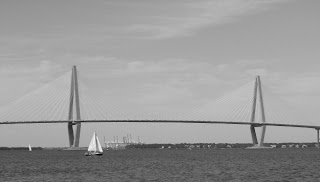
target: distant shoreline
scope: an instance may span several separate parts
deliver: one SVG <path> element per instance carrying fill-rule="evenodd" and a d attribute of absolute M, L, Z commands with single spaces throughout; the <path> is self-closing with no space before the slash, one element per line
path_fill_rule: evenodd
<path fill-rule="evenodd" d="M 126 145 L 125 149 L 224 149 L 228 148 L 239 149 L 243 149 L 248 147 L 252 147 L 254 145 L 251 143 L 181 143 L 177 144 L 165 143 L 155 143 L 153 144 L 130 144 Z M 285 142 L 283 143 L 265 143 L 264 147 L 265 146 L 267 147 L 280 148 L 318 148 L 317 143 L 303 143 Z M 72 151 L 81 150 L 87 150 L 87 147 L 81 147 L 77 148 L 71 147 L 32 147 L 32 150 L 68 150 Z M 29 148 L 27 147 L 7 147 L 1 146 L 0 150 L 29 150 Z M 108 148 L 104 147 L 104 149 L 108 149 L 113 150 L 112 148 Z"/>
<path fill-rule="evenodd" d="M 29 150 L 29 147 L 0 147 L 0 150 Z M 43 148 L 41 147 L 32 147 L 32 150 L 43 150 Z"/>

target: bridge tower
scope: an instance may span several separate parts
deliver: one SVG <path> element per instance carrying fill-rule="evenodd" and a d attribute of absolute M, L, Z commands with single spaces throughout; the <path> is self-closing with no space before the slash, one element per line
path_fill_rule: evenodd
<path fill-rule="evenodd" d="M 76 66 L 73 66 L 72 68 L 71 81 L 70 97 L 69 104 L 69 111 L 68 118 L 69 122 L 68 123 L 68 127 L 69 143 L 70 147 L 79 147 L 80 137 L 81 123 L 80 106 L 79 95 L 78 84 L 77 71 Z M 74 111 L 73 107 L 75 103 L 75 110 L 76 118 L 74 119 Z M 73 125 L 77 126 L 76 127 L 75 136 L 74 134 Z"/>
<path fill-rule="evenodd" d="M 261 114 L 261 119 L 264 124 L 265 122 L 265 116 L 263 100 L 263 96 L 262 92 L 260 76 L 257 76 L 256 79 L 254 87 L 253 102 L 252 108 L 251 117 L 250 121 L 253 123 L 250 127 L 250 128 L 252 139 L 254 146 L 261 147 L 263 147 L 265 134 L 266 129 L 266 125 L 260 127 L 262 127 L 261 129 L 260 140 L 258 141 L 256 134 L 255 127 L 258 127 L 254 123 L 256 119 L 257 100 L 258 99 L 259 99 Z"/>

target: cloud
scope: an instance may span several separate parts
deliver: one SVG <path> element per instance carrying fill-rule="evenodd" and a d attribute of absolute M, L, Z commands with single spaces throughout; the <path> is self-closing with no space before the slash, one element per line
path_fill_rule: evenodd
<path fill-rule="evenodd" d="M 236 85 L 245 80 L 253 79 L 257 74 L 264 75 L 268 75 L 268 65 L 272 65 L 260 60 L 241 60 L 226 64 L 218 64 L 207 62 L 195 61 L 187 59 L 176 58 L 172 58 L 157 60 L 129 60 L 112 57 L 113 58 L 103 57 L 94 57 L 90 58 L 88 57 L 79 66 L 79 70 L 90 77 L 101 78 L 132 80 L 132 79 L 141 80 L 139 83 L 153 83 L 170 84 L 173 86 L 192 86 L 196 87 L 200 85 L 213 86 L 230 85 L 228 86 Z M 98 66 L 92 66 L 93 70 L 90 66 L 95 64 Z M 83 59 L 72 58 L 76 60 L 81 60 Z"/>
<path fill-rule="evenodd" d="M 46 60 L 40 61 L 20 61 L 0 62 L 0 81 L 4 87 L 0 90 L 0 94 L 6 97 L 0 97 L 0 101 L 2 101 L 1 105 L 5 103 L 9 102 L 31 91 L 41 87 L 43 84 L 48 82 L 58 77 L 67 71 L 63 66 L 52 61 Z"/>
<path fill-rule="evenodd" d="M 265 69 L 261 68 L 259 69 L 250 69 L 246 70 L 246 73 L 253 76 L 258 76 L 256 75 L 263 76 L 267 76 L 268 71 Z"/>
<path fill-rule="evenodd" d="M 277 92 L 287 95 L 306 95 L 310 96 L 315 95 L 319 95 L 320 91 L 320 84 L 319 86 L 320 80 L 320 74 L 317 72 L 307 72 L 309 73 L 290 74 L 292 75 L 286 74 L 285 74 L 278 76 L 278 88 Z"/>
<path fill-rule="evenodd" d="M 5 77 L 10 77 L 14 76 L 16 77 L 23 76 L 26 78 L 30 77 L 34 77 L 42 79 L 47 79 L 51 78 L 52 75 L 63 71 L 64 70 L 62 66 L 61 65 L 51 61 L 47 60 L 41 60 L 43 61 L 35 62 L 29 62 L 27 61 L 23 62 L 19 62 L 19 64 L 2 64 L 1 68 L 0 69 L 0 74 Z"/>
<path fill-rule="evenodd" d="M 197 30 L 204 27 L 229 23 L 236 20 L 240 16 L 256 13 L 266 9 L 268 4 L 283 2 L 283 0 L 273 0 L 269 1 L 261 0 L 230 0 L 226 1 L 216 0 L 202 0 L 198 1 L 182 1 L 179 3 L 174 2 L 166 7 L 170 7 L 171 4 L 174 9 L 168 8 L 157 16 L 150 16 L 148 19 L 150 23 L 134 23 L 127 28 L 127 32 L 132 32 L 137 36 L 142 38 L 159 39 L 171 38 L 178 36 L 185 36 L 193 34 Z"/>

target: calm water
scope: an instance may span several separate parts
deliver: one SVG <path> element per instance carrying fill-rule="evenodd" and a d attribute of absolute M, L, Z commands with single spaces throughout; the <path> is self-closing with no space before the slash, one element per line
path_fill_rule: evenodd
<path fill-rule="evenodd" d="M 102 157 L 85 157 L 83 151 L 0 151 L 0 181 L 320 181 L 320 149 L 280 149 L 258 150 L 231 149 L 211 150 L 181 150 L 131 149 L 133 150 L 106 151 Z"/>

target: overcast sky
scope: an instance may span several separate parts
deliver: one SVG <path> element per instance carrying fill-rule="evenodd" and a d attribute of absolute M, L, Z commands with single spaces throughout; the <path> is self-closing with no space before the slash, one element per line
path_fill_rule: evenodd
<path fill-rule="evenodd" d="M 89 1 L 75 0 L 63 1 L 31 0 L 27 1 L 4 0 L 0 2 L 0 84 L 0 106 L 4 106 L 51 81 L 70 70 L 72 65 L 78 65 L 79 76 L 104 81 L 104 85 L 98 84 L 99 88 L 111 91 L 112 97 L 124 103 L 123 97 L 145 109 L 153 108 L 162 112 L 173 111 L 180 112 L 192 110 L 194 105 L 198 106 L 221 96 L 224 92 L 234 89 L 254 79 L 256 75 L 261 75 L 263 84 L 280 97 L 304 112 L 310 111 L 315 123 L 319 122 L 320 80 L 320 35 L 320 2 L 316 0 L 301 1 L 287 0 L 176 0 L 125 0 Z M 183 142 L 251 142 L 249 126 L 222 125 L 142 124 L 114 124 L 110 123 L 96 124 L 83 124 L 80 145 L 87 146 L 94 130 L 102 140 L 104 135 L 107 140 L 112 140 L 114 135 L 120 138 L 128 133 L 148 143 Z M 27 146 L 30 142 L 31 146 L 68 146 L 67 124 L 34 124 L 30 125 L 0 125 L 0 146 Z M 309 129 L 302 129 L 267 127 L 266 142 L 301 141 L 315 142 L 316 131 Z"/>

